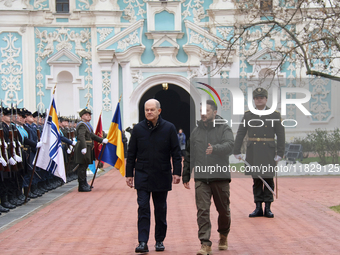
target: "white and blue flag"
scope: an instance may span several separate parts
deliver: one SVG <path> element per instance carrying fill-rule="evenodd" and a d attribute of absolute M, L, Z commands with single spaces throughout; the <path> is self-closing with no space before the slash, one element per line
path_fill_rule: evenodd
<path fill-rule="evenodd" d="M 48 116 L 46 117 L 45 124 L 43 130 L 41 139 L 42 145 L 37 159 L 36 166 L 48 171 L 52 173 L 52 174 L 61 178 L 66 182 L 65 166 L 64 161 L 62 146 L 59 129 L 57 110 L 55 103 L 54 96 L 53 94 L 50 110 Z"/>

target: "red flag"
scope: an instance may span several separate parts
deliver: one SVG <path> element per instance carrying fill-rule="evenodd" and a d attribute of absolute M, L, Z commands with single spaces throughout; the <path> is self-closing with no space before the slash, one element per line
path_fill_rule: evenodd
<path fill-rule="evenodd" d="M 103 137 L 102 122 L 101 118 L 101 114 L 100 114 L 97 125 L 96 129 L 95 134 L 100 137 Z M 95 141 L 94 142 L 94 147 L 95 157 L 98 161 L 99 158 L 99 155 L 102 148 L 102 144 Z"/>

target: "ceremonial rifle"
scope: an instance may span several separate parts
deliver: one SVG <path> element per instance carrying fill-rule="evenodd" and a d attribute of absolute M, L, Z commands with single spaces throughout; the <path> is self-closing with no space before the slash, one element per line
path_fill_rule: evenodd
<path fill-rule="evenodd" d="M 11 103 L 11 112 L 10 117 L 9 134 L 9 142 L 10 140 L 9 146 L 9 150 L 12 157 L 12 159 L 15 154 L 16 156 L 16 153 L 14 143 L 13 125 L 12 121 L 13 117 L 13 106 Z M 18 171 L 18 168 L 16 163 L 15 165 L 11 165 L 11 170 L 14 171 Z"/>
<path fill-rule="evenodd" d="M 16 146 L 15 145 L 15 149 L 16 155 L 20 156 L 22 159 L 23 160 L 21 149 L 21 145 L 22 146 L 19 140 L 18 130 L 16 127 L 13 132 Z M 19 169 L 23 169 L 24 167 L 22 162 L 17 162 L 17 165 Z M 17 123 L 17 105 L 15 108 L 15 123 Z M 24 144 L 24 137 L 22 137 Z"/>
<path fill-rule="evenodd" d="M 10 168 L 8 164 L 8 159 L 7 150 L 5 146 L 6 141 L 4 140 L 4 136 L 2 124 L 3 109 L 2 104 L 2 99 L 1 101 L 1 105 L 0 122 L 0 147 L 1 145 L 0 156 L 6 161 L 7 165 L 4 167 L 1 163 L 0 166 L 1 166 L 0 170 L 2 170 L 6 172 L 9 172 L 10 170 Z"/>

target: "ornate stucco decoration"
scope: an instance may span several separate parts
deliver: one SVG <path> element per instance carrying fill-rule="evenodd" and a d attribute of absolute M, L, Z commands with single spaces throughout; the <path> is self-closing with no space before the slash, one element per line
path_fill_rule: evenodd
<path fill-rule="evenodd" d="M 193 23 L 185 19 L 185 25 L 187 29 L 188 41 L 183 47 L 184 51 L 188 54 L 189 59 L 187 64 L 193 66 L 200 65 L 201 60 L 209 61 L 216 55 L 223 56 L 223 53 L 228 46 L 228 43 L 221 38 L 214 35 L 210 33 L 196 24 Z M 232 59 L 236 51 L 232 51 L 232 52 L 224 62 L 226 63 L 232 62 Z"/>
<path fill-rule="evenodd" d="M 38 49 L 36 53 L 37 57 L 36 58 L 37 64 L 36 71 L 37 69 L 36 78 L 38 82 L 37 86 L 39 90 L 37 94 L 40 100 L 38 100 L 38 107 L 45 108 L 45 106 L 42 101 L 45 93 L 41 89 L 45 86 L 42 82 L 44 78 L 43 71 L 43 65 L 40 64 L 45 61 L 46 58 L 64 49 L 70 52 L 74 50 L 76 54 L 80 61 L 85 63 L 87 67 L 86 67 L 84 72 L 86 73 L 84 89 L 87 89 L 87 93 L 85 95 L 86 100 L 89 101 L 92 96 L 91 89 L 92 91 L 92 67 L 91 38 L 91 34 L 90 30 L 85 28 L 79 32 L 75 32 L 75 31 L 69 28 L 65 28 L 61 27 L 63 28 L 58 28 L 53 31 L 49 32 L 45 30 L 40 31 L 37 27 L 35 30 L 36 38 L 38 38 L 39 42 L 37 45 Z"/>
<path fill-rule="evenodd" d="M 21 63 L 19 61 L 20 53 L 22 48 L 16 48 L 14 44 L 19 39 L 11 33 L 7 33 L 9 34 L 3 38 L 7 45 L 1 49 L 0 47 L 1 53 L 1 58 L 3 58 L 2 62 L 0 62 L 0 74 L 2 79 L 1 83 L 1 87 L 4 92 L 5 90 L 4 103 L 5 105 L 9 106 L 12 102 L 18 105 L 23 100 L 19 98 L 18 93 L 21 89 L 21 80 L 23 72 L 23 68 Z"/>
<path fill-rule="evenodd" d="M 136 21 L 137 20 L 137 16 L 140 16 L 140 18 L 144 18 L 144 15 L 146 12 L 143 8 L 145 4 L 146 1 L 147 3 L 147 0 L 123 0 L 123 2 L 128 4 L 126 8 L 122 11 L 124 11 L 124 16 L 122 17 L 132 23 Z M 136 15 L 134 8 L 137 7 L 138 7 L 138 12 Z"/>
<path fill-rule="evenodd" d="M 144 20 L 139 20 L 124 30 L 120 32 L 114 36 L 96 47 L 97 53 L 99 57 L 99 62 L 112 62 L 114 57 L 115 56 L 119 62 L 124 61 L 130 61 L 138 65 L 142 63 L 140 59 L 143 52 L 145 48 L 142 44 L 142 35 Z"/>
<path fill-rule="evenodd" d="M 111 100 L 109 96 L 110 96 L 111 92 L 111 72 L 106 71 L 102 71 L 103 87 L 102 86 L 103 94 L 104 97 L 103 102 L 102 109 L 105 111 L 111 111 L 112 109 Z"/>
<path fill-rule="evenodd" d="M 99 40 L 100 42 L 105 41 L 106 37 L 114 30 L 111 28 L 100 28 L 102 29 L 97 29 L 98 33 L 100 34 L 100 38 Z"/>
<path fill-rule="evenodd" d="M 329 102 L 327 101 L 327 97 L 331 91 L 332 90 L 328 90 L 326 86 L 329 84 L 329 80 L 325 79 L 319 77 L 312 80 L 310 83 L 313 89 L 312 90 L 312 98 L 310 106 L 310 112 L 312 113 L 314 121 L 319 122 L 323 122 L 328 120 L 331 110 L 329 106 Z"/>

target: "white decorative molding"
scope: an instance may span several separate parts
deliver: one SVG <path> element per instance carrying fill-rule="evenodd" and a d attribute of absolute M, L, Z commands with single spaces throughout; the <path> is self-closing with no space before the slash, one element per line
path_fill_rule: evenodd
<path fill-rule="evenodd" d="M 4 2 L 4 5 L 7 7 L 12 7 L 13 6 L 13 2 L 17 1 L 15 0 L 0 0 L 0 2 Z"/>
<path fill-rule="evenodd" d="M 140 29 L 139 38 L 139 42 L 143 41 L 142 40 L 142 36 L 144 20 L 139 20 L 127 28 L 101 44 L 96 47 L 97 53 L 99 58 L 99 62 L 112 62 L 115 55 L 118 61 L 130 61 L 131 58 L 135 59 L 135 62 L 141 62 L 140 58 L 142 53 L 144 52 L 145 46 L 141 45 L 142 46 L 133 46 L 123 52 L 116 53 L 115 49 L 107 49 L 112 45 L 128 36 L 130 34 Z M 127 56 L 130 59 L 122 59 Z M 136 53 L 138 55 L 132 55 Z"/>
<path fill-rule="evenodd" d="M 247 59 L 248 63 L 253 66 L 253 73 L 248 75 L 249 78 L 262 78 L 264 77 L 260 77 L 260 72 L 264 70 L 268 70 L 268 71 L 276 69 L 281 62 L 282 60 L 282 56 L 278 53 L 268 48 L 264 48 Z M 285 76 L 284 74 L 280 74 L 279 77 Z"/>
<path fill-rule="evenodd" d="M 190 37 L 189 43 L 201 44 L 203 48 L 209 51 L 210 51 L 214 50 L 215 46 L 213 42 L 210 40 L 199 34 L 194 32 L 195 31 L 191 31 L 190 34 L 189 39 Z"/>
<path fill-rule="evenodd" d="M 180 31 L 182 30 L 181 21 L 181 2 L 179 1 L 148 1 L 147 4 L 147 28 L 148 32 L 156 31 L 155 30 L 155 15 L 163 11 L 166 11 L 173 14 L 174 16 L 174 31 Z"/>
<path fill-rule="evenodd" d="M 147 12 L 142 8 L 144 5 L 144 3 L 142 3 L 147 1 L 145 0 L 123 0 L 123 2 L 128 4 L 123 11 L 124 11 L 124 16 L 122 17 L 126 20 L 127 20 L 132 23 L 136 21 L 137 20 L 137 16 L 139 16 L 142 18 L 144 18 L 144 14 Z M 138 12 L 136 16 L 134 9 L 136 7 L 137 7 L 138 7 Z"/>
<path fill-rule="evenodd" d="M 67 49 L 63 49 L 59 52 L 58 52 L 49 59 L 48 58 L 47 62 L 50 66 L 50 75 L 46 75 L 45 80 L 45 88 L 50 90 L 51 95 L 54 87 L 58 82 L 58 75 L 63 72 L 69 72 L 72 76 L 72 84 L 71 88 L 73 91 L 74 98 L 73 109 L 70 109 L 70 112 L 75 112 L 80 108 L 79 90 L 88 88 L 88 84 L 89 83 L 85 84 L 86 77 L 79 75 L 79 67 L 81 63 L 80 58 L 71 52 L 70 53 Z M 42 109 L 46 108 L 41 101 L 37 106 L 38 108 L 43 107 Z M 42 84 L 40 80 L 39 84 L 41 89 Z M 38 96 L 43 96 L 43 94 L 41 95 L 38 91 Z"/>
<path fill-rule="evenodd" d="M 13 102 L 17 105 L 24 100 L 18 98 L 18 93 L 21 89 L 21 80 L 23 72 L 23 68 L 21 63 L 19 63 L 17 58 L 20 58 L 21 48 L 16 48 L 14 43 L 19 39 L 9 32 L 7 37 L 6 35 L 3 39 L 7 44 L 4 48 L 0 48 L 1 52 L 1 58 L 3 58 L 2 62 L 0 62 L 0 74 L 2 78 L 1 85 L 2 90 L 5 91 L 4 104 L 8 106 Z"/>
<path fill-rule="evenodd" d="M 185 4 L 184 5 L 185 0 L 180 1 L 183 3 L 183 7 L 186 8 L 182 13 L 183 18 L 181 19 L 184 19 L 189 16 L 191 16 L 191 11 L 190 13 L 189 9 L 192 9 L 194 23 L 198 23 L 207 16 L 205 13 L 205 11 L 203 5 L 201 5 L 205 2 L 202 0 L 190 0 L 189 3 Z M 194 4 L 191 3 L 194 2 Z"/>
<path fill-rule="evenodd" d="M 43 87 L 42 81 L 44 76 L 42 73 L 43 69 L 41 65 L 45 58 L 53 54 L 56 49 L 57 52 L 62 51 L 60 54 L 64 54 L 65 57 L 71 57 L 72 61 L 70 62 L 75 65 L 77 70 L 79 67 L 78 62 L 82 63 L 83 57 L 87 66 L 85 69 L 86 77 L 85 79 L 86 83 L 84 87 L 87 91 L 85 98 L 89 101 L 92 96 L 91 91 L 93 87 L 92 82 L 92 64 L 91 57 L 92 59 L 91 46 L 91 33 L 89 29 L 83 29 L 78 33 L 68 28 L 61 27 L 52 32 L 47 33 L 47 30 L 40 31 L 37 27 L 35 31 L 36 38 L 41 39 L 38 44 L 38 48 L 36 60 L 38 64 L 36 68 L 37 72 L 36 78 L 38 82 L 37 86 L 40 90 L 37 93 L 40 99 L 38 103 L 37 107 L 42 108 L 46 108 L 42 101 L 42 97 L 44 96 L 44 92 L 41 90 Z M 51 65 L 51 70 L 57 63 L 53 63 L 50 61 L 56 61 L 59 55 L 54 55 L 54 57 L 48 60 Z M 56 81 L 56 77 L 52 77 L 50 76 L 46 76 L 46 88 L 49 88 L 48 82 L 52 79 L 54 83 Z M 74 44 L 74 49 L 77 57 L 73 57 L 71 50 L 73 50 L 73 46 L 72 41 Z M 60 61 L 65 65 L 70 60 Z M 74 80 L 74 83 L 80 83 L 82 82 Z M 54 42 L 58 42 L 55 48 L 54 46 Z M 72 77 L 78 77 L 79 69 L 77 72 L 77 76 Z M 85 43 L 85 48 L 83 47 L 82 43 Z"/>
<path fill-rule="evenodd" d="M 90 5 L 89 0 L 79 0 L 80 3 L 77 4 L 79 5 L 75 8 L 80 8 L 82 10 L 89 9 L 90 7 Z"/>
<path fill-rule="evenodd" d="M 93 3 L 90 8 L 91 10 L 102 11 L 112 11 L 119 10 L 119 6 L 117 2 L 117 0 L 93 0 Z M 88 2 L 88 0 L 79 0 L 82 2 Z"/>
<path fill-rule="evenodd" d="M 103 100 L 103 104 L 102 109 L 105 111 L 110 111 L 112 110 L 112 106 L 110 97 L 109 96 L 111 92 L 111 72 L 106 71 L 102 71 L 102 92 L 105 97 Z"/>
<path fill-rule="evenodd" d="M 141 70 L 131 70 L 132 80 L 133 83 L 137 83 L 140 84 L 144 79 L 143 74 Z"/>
<path fill-rule="evenodd" d="M 113 31 L 113 28 L 103 28 L 101 29 L 97 29 L 98 33 L 100 34 L 100 38 L 99 40 L 100 42 L 104 41 L 109 34 Z"/>
<path fill-rule="evenodd" d="M 55 64 L 69 64 L 74 65 L 79 67 L 80 66 L 82 62 L 80 58 L 78 56 L 66 49 L 65 48 L 61 50 L 57 52 L 57 53 L 47 60 L 47 64 L 48 64 L 51 66 Z"/>
<path fill-rule="evenodd" d="M 234 28 L 230 28 L 224 27 L 220 28 L 218 27 L 217 29 L 220 34 L 222 35 L 223 39 L 227 39 L 228 36 L 233 29 Z"/>
<path fill-rule="evenodd" d="M 34 0 L 34 5 L 33 3 L 34 8 L 39 9 L 37 10 L 41 10 L 46 7 L 47 7 L 47 0 Z"/>
<path fill-rule="evenodd" d="M 316 120 L 320 122 L 323 121 L 327 121 L 327 119 L 329 119 L 327 115 L 331 112 L 328 101 L 324 101 L 328 95 L 331 91 L 326 89 L 326 85 L 328 85 L 329 81 L 330 80 L 326 79 L 320 77 L 312 80 L 310 83 L 313 87 L 312 93 L 312 97 L 315 101 L 311 103 L 310 112 L 312 112 L 313 116 Z"/>
<path fill-rule="evenodd" d="M 119 41 L 118 40 L 118 45 L 117 49 L 123 49 L 121 50 L 125 51 L 127 47 L 136 43 L 140 43 L 140 41 L 138 35 L 138 30 L 135 30 L 135 31 L 128 35 L 128 37 L 123 39 Z"/>

